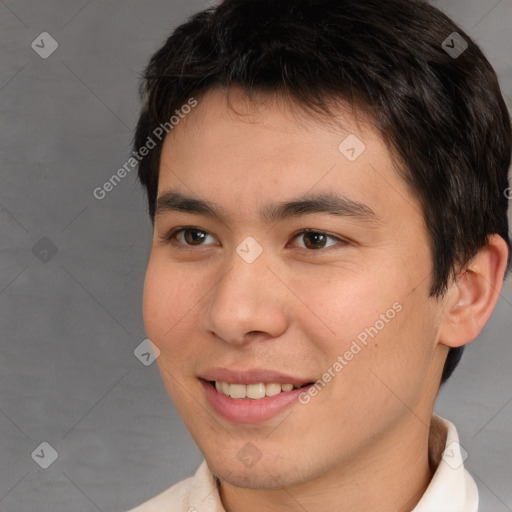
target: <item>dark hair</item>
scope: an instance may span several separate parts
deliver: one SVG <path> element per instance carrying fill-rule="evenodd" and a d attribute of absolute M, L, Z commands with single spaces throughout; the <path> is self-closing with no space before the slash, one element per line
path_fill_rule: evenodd
<path fill-rule="evenodd" d="M 198 13 L 176 28 L 164 45 L 152 57 L 145 71 L 141 92 L 143 105 L 133 142 L 135 152 L 151 139 L 158 138 L 155 148 L 140 160 L 138 176 L 147 194 L 150 218 L 154 224 L 160 155 L 163 138 L 155 137 L 159 127 L 173 128 L 169 122 L 174 113 L 193 96 L 197 98 L 213 87 L 242 86 L 250 97 L 255 93 L 282 93 L 307 110 L 335 118 L 332 100 L 343 100 L 370 118 L 379 130 L 398 166 L 398 171 L 420 201 L 431 239 L 433 269 L 430 296 L 441 296 L 450 282 L 486 243 L 490 234 L 499 234 L 509 246 L 507 273 L 511 263 L 507 213 L 508 170 L 511 158 L 511 124 L 495 72 L 481 51 L 468 35 L 439 10 L 421 0 L 244 0 L 226 0 L 219 5 Z M 463 351 L 462 347 L 450 349 L 440 383 L 446 382 L 458 363 Z"/>

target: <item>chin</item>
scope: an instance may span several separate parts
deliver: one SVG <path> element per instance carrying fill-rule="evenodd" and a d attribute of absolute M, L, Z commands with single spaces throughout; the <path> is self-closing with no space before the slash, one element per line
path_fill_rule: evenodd
<path fill-rule="evenodd" d="M 213 473 L 222 481 L 227 483 L 232 486 L 241 488 L 252 489 L 281 489 L 285 486 L 291 485 L 288 481 L 284 481 L 280 476 L 279 468 L 274 468 L 270 475 L 267 470 L 258 469 L 254 468 L 235 469 L 231 468 L 222 468 L 222 471 L 216 471 L 215 468 L 211 468 Z"/>
<path fill-rule="evenodd" d="M 301 474 L 295 464 L 291 462 L 287 464 L 283 461 L 280 463 L 273 461 L 259 461 L 251 467 L 246 467 L 238 459 L 232 460 L 219 460 L 218 458 L 213 462 L 208 458 L 205 457 L 209 467 L 213 474 L 222 481 L 230 485 L 241 488 L 256 489 L 280 489 L 302 483 L 311 478 L 311 475 L 307 475 Z"/>

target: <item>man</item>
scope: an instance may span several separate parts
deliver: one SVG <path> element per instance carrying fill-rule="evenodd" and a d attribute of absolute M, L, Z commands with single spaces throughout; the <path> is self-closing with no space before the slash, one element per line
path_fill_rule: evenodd
<path fill-rule="evenodd" d="M 155 234 L 145 282 L 143 310 L 147 334 L 159 351 L 158 365 L 169 395 L 206 460 L 194 475 L 133 510 L 140 512 L 366 511 L 475 512 L 478 506 L 478 490 L 464 466 L 455 426 L 432 413 L 438 391 L 457 365 L 464 346 L 478 336 L 491 314 L 510 265 L 506 194 L 512 142 L 509 117 L 493 69 L 469 36 L 436 9 L 423 2 L 407 0 L 227 0 L 178 27 L 148 65 L 143 91 L 144 103 L 133 146 L 140 156 L 139 178 L 146 191 Z"/>

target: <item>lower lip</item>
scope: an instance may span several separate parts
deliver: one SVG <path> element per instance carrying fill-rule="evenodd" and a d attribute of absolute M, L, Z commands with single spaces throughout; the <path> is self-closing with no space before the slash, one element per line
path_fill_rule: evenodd
<path fill-rule="evenodd" d="M 311 385 L 306 386 L 259 399 L 235 399 L 218 392 L 214 386 L 210 382 L 200 379 L 202 385 L 205 390 L 207 399 L 217 414 L 234 423 L 252 424 L 266 421 L 277 415 L 293 403 L 297 402 L 299 394 L 308 390 Z"/>

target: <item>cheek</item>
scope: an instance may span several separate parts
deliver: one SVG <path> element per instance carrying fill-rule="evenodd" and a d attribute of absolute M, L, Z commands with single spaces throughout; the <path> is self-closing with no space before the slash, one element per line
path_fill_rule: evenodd
<path fill-rule="evenodd" d="M 147 268 L 144 285 L 143 300 L 143 316 L 146 332 L 149 338 L 162 351 L 168 350 L 174 346 L 178 338 L 177 334 L 186 324 L 194 309 L 194 303 L 197 299 L 194 286 L 190 285 L 190 280 L 187 273 L 163 264 L 157 254 L 151 257 Z"/>
<path fill-rule="evenodd" d="M 145 276 L 143 296 L 143 316 L 146 333 L 153 343 L 160 347 L 165 329 L 163 312 L 169 307 L 169 283 L 165 281 L 164 277 L 160 271 L 158 266 L 155 262 L 155 258 L 151 256 Z"/>
<path fill-rule="evenodd" d="M 402 284 L 398 281 L 383 282 L 381 273 L 373 275 L 367 271 L 358 270 L 336 269 L 331 268 L 310 273 L 293 278 L 292 288 L 301 302 L 295 314 L 295 319 L 300 323 L 302 331 L 309 334 L 308 338 L 332 358 L 350 348 L 352 341 L 359 339 L 364 344 L 365 339 L 371 339 L 368 331 L 374 334 L 376 326 L 379 335 L 387 329 L 399 314 L 400 305 L 396 299 L 404 295 L 401 291 Z"/>
<path fill-rule="evenodd" d="M 191 336 L 194 332 L 194 302 L 198 302 L 193 288 L 186 285 L 190 280 L 190 276 L 164 261 L 156 255 L 151 257 L 146 273 L 144 285 L 143 300 L 143 316 L 145 329 L 147 336 L 160 350 L 160 354 L 156 361 L 164 384 L 171 399 L 180 411 L 187 407 L 187 394 L 183 395 L 183 387 L 177 383 L 183 381 L 188 375 L 188 366 L 193 358 L 197 349 L 191 341 Z"/>
<path fill-rule="evenodd" d="M 421 375 L 427 371 L 433 351 L 433 319 L 428 309 L 427 291 L 423 285 L 412 292 L 412 284 L 404 271 L 390 266 L 388 272 L 380 271 L 373 274 L 369 272 L 349 272 L 342 270 L 325 274 L 321 272 L 294 280 L 293 288 L 304 303 L 295 313 L 299 328 L 315 348 L 322 371 L 345 375 L 343 396 L 350 389 L 369 390 L 375 383 L 376 391 L 383 386 L 372 372 L 400 388 L 406 388 L 413 374 L 421 381 Z"/>

